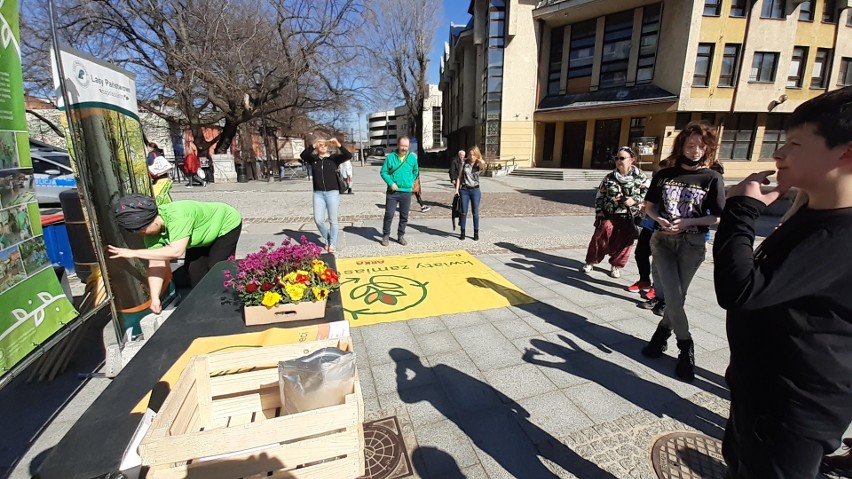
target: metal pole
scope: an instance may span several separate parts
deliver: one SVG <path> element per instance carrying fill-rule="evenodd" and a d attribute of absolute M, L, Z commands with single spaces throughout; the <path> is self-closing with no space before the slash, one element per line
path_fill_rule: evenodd
<path fill-rule="evenodd" d="M 101 277 L 104 284 L 109 304 L 118 345 L 122 348 L 124 344 L 123 335 L 119 323 L 119 318 L 115 305 L 105 261 L 103 257 L 104 247 L 101 241 L 96 216 L 91 208 L 91 200 L 85 179 L 90 175 L 87 169 L 86 162 L 77 160 L 77 175 L 84 181 L 79 181 L 77 185 L 83 204 L 89 218 L 95 250 L 95 254 L 101 271 Z M 55 22 L 54 0 L 48 1 L 52 45 L 54 50 L 54 61 L 56 62 L 59 86 L 63 100 L 71 144 L 76 155 L 80 155 L 81 151 L 75 133 L 68 92 L 65 83 L 65 76 L 61 58 Z"/>
<path fill-rule="evenodd" d="M 361 116 L 361 112 L 358 112 L 358 121 L 357 121 L 359 129 L 358 141 L 359 149 L 360 166 L 364 167 L 364 151 L 362 137 L 362 133 L 360 120 Z"/>

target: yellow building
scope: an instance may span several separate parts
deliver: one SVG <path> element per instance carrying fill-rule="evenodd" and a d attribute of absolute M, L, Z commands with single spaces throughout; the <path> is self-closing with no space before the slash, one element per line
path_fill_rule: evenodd
<path fill-rule="evenodd" d="M 852 4 L 847 0 L 618 0 L 540 0 L 473 0 L 470 7 L 471 21 L 466 27 L 453 27 L 442 61 L 441 86 L 444 95 L 445 133 L 450 147 L 465 143 L 489 144 L 492 156 L 515 156 L 521 164 L 547 168 L 612 168 L 611 157 L 620 145 L 636 146 L 643 154 L 641 161 L 650 164 L 669 154 L 677 131 L 692 120 L 706 120 L 720 127 L 720 157 L 730 178 L 765 169 L 775 149 L 784 143 L 785 120 L 800 103 L 825 91 L 852 84 Z M 495 49 L 502 47 L 500 91 L 486 89 L 497 86 L 489 73 Z M 502 12 L 504 36 L 494 24 L 495 12 Z M 496 130 L 499 140 L 487 137 Z"/>

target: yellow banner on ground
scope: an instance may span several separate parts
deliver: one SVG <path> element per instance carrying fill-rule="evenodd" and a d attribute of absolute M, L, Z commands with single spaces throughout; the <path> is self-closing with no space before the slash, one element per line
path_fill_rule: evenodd
<path fill-rule="evenodd" d="M 450 314 L 484 310 L 534 302 L 535 300 L 466 251 L 451 251 L 387 257 L 337 259 L 337 266 L 341 276 L 341 295 L 345 316 L 352 326 L 358 326 Z"/>

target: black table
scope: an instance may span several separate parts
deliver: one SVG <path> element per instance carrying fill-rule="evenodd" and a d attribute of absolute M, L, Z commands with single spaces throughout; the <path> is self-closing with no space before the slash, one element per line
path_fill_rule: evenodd
<path fill-rule="evenodd" d="M 123 455 L 141 419 L 141 414 L 131 414 L 132 409 L 153 389 L 149 408 L 157 411 L 165 398 L 155 387 L 159 381 L 197 337 L 222 336 L 261 331 L 282 325 L 245 326 L 242 315 L 242 306 L 233 302 L 234 294 L 223 287 L 223 272 L 228 269 L 235 273 L 235 264 L 228 262 L 221 262 L 215 266 L 186 297 L 162 326 L 86 411 L 56 446 L 51 451 L 34 477 L 41 479 L 87 479 L 107 477 L 118 470 Z M 301 325 L 344 320 L 340 293 L 329 296 L 324 320 L 298 322 Z M 335 257 L 324 254 L 322 258 L 331 267 L 336 269 Z"/>

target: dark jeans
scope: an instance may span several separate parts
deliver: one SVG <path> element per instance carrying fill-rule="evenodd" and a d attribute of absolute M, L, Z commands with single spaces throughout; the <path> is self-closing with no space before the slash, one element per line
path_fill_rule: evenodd
<path fill-rule="evenodd" d="M 749 397 L 748 403 L 739 401 L 737 395 L 732 392 L 730 416 L 727 422 L 723 442 L 723 455 L 728 466 L 727 479 L 812 479 L 817 477 L 819 466 L 824 455 L 832 452 L 839 444 L 838 440 L 835 444 L 805 437 L 790 430 L 776 419 L 765 414 L 766 403 Z M 785 400 L 780 397 L 774 400 Z"/>
<path fill-rule="evenodd" d="M 416 193 L 413 193 L 420 207 L 423 208 L 424 206 L 420 191 Z"/>
<path fill-rule="evenodd" d="M 481 197 L 481 190 L 478 188 L 470 188 L 462 187 L 460 190 L 461 205 L 460 203 L 461 213 L 460 220 L 459 222 L 461 231 L 464 231 L 466 227 L 466 222 L 469 205 L 472 207 L 473 223 L 474 230 L 479 231 L 479 209 Z"/>
<path fill-rule="evenodd" d="M 395 212 L 399 209 L 398 237 L 404 236 L 410 209 L 412 193 L 397 191 L 386 193 L 386 199 L 385 212 L 383 226 L 383 236 L 389 236 L 392 223 Z"/>
<path fill-rule="evenodd" d="M 650 241 L 653 234 L 653 231 L 646 228 L 641 228 L 634 255 L 639 274 L 639 280 L 642 281 L 651 282 L 651 254 Z"/>
<path fill-rule="evenodd" d="M 242 223 L 224 235 L 217 238 L 211 245 L 186 249 L 184 264 L 175 272 L 173 277 L 176 287 L 189 287 L 194 288 L 216 263 L 227 260 L 235 255 L 237 244 L 241 233 Z"/>

